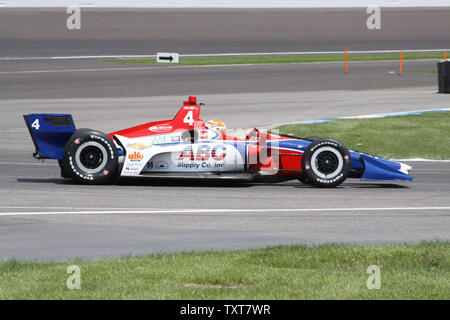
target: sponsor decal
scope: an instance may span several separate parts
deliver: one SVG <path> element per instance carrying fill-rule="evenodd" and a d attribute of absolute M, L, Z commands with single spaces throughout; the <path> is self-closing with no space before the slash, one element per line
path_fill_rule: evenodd
<path fill-rule="evenodd" d="M 127 147 L 128 148 L 142 149 L 145 149 L 150 147 L 149 145 L 145 145 L 141 143 L 135 143 L 131 144 L 128 144 Z"/>
<path fill-rule="evenodd" d="M 200 139 L 204 140 L 208 139 L 208 131 L 206 130 L 201 130 L 199 136 Z"/>
<path fill-rule="evenodd" d="M 203 146 L 199 146 L 197 150 L 196 160 L 205 161 L 207 161 L 210 157 L 210 146 L 206 145 L 201 145 Z"/>
<path fill-rule="evenodd" d="M 205 139 L 212 139 L 210 140 L 216 139 L 220 137 L 220 133 L 214 130 L 205 130 L 206 132 L 206 137 L 203 139 L 207 140 Z"/>
<path fill-rule="evenodd" d="M 179 136 L 172 136 L 171 139 L 172 142 L 180 142 L 181 141 L 181 137 Z"/>
<path fill-rule="evenodd" d="M 217 161 L 221 161 L 221 160 L 225 159 L 226 155 L 226 146 L 224 145 L 219 145 L 217 146 L 216 146 L 212 149 L 211 154 L 212 158 Z"/>
<path fill-rule="evenodd" d="M 178 163 L 177 166 L 179 168 L 183 168 L 188 170 L 191 169 L 198 169 L 200 165 L 199 163 Z"/>
<path fill-rule="evenodd" d="M 164 169 L 168 169 L 169 167 L 168 163 L 165 161 L 161 161 L 163 160 L 156 162 L 154 166 L 155 169 L 160 169 L 158 170 Z"/>
<path fill-rule="evenodd" d="M 194 153 L 192 145 L 187 145 L 184 149 L 180 154 L 178 161 L 183 161 L 186 159 L 192 161 L 196 160 L 199 161 L 206 161 L 211 158 L 216 161 L 221 161 L 225 159 L 226 155 L 226 145 L 217 145 L 212 148 L 208 145 L 202 145 L 198 146 L 196 154 Z"/>
<path fill-rule="evenodd" d="M 186 163 L 180 162 L 182 163 L 178 163 L 177 166 L 179 168 L 183 168 L 187 170 L 193 169 L 195 170 L 200 168 L 205 168 L 209 169 L 216 168 L 223 168 L 225 167 L 225 163 L 212 163 L 204 162 L 196 163 L 198 162 L 190 163 Z"/>
<path fill-rule="evenodd" d="M 176 160 L 182 161 L 186 159 L 193 161 L 195 160 L 193 151 L 192 150 L 192 146 L 190 145 L 186 147 L 185 148 L 181 153 L 178 159 Z"/>
<path fill-rule="evenodd" d="M 159 136 L 155 136 L 152 140 L 151 144 L 155 145 L 168 143 L 168 137 L 165 135 L 157 135 Z"/>
<path fill-rule="evenodd" d="M 137 168 L 129 167 L 125 167 L 124 173 L 137 173 L 135 174 L 139 173 L 139 169 Z"/>
<path fill-rule="evenodd" d="M 167 132 L 172 130 L 173 129 L 172 125 L 168 124 L 158 124 L 160 125 L 156 125 L 149 128 L 150 131 L 155 132 Z"/>
<path fill-rule="evenodd" d="M 135 152 L 128 155 L 128 158 L 132 161 L 138 161 L 143 160 L 144 156 L 139 152 L 136 152 L 135 150 Z"/>

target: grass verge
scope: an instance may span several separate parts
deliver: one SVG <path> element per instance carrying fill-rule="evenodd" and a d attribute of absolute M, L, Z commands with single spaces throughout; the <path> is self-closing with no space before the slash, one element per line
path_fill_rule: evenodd
<path fill-rule="evenodd" d="M 323 123 L 309 124 L 291 124 L 278 127 L 280 133 L 289 134 L 300 137 L 312 136 L 331 137 L 344 143 L 348 148 L 389 158 L 405 158 L 450 159 L 450 111 L 440 113 L 429 113 L 425 114 L 366 119 L 353 119 L 337 120 Z"/>
<path fill-rule="evenodd" d="M 434 69 L 426 69 L 422 70 L 408 70 L 405 72 L 410 73 L 423 73 L 436 74 L 437 72 L 437 68 L 436 70 Z"/>
<path fill-rule="evenodd" d="M 162 254 L 146 257 L 90 261 L 58 262 L 20 262 L 13 260 L 0 263 L 0 299 L 449 299 L 450 259 L 450 242 L 426 242 L 418 244 L 379 246 L 330 245 L 312 246 L 288 246 L 242 251 L 170 254 Z M 81 290 L 69 290 L 66 286 L 67 277 L 66 270 L 70 264 L 79 265 L 81 272 Z M 381 289 L 369 290 L 366 285 L 369 275 L 366 269 L 371 265 L 378 265 L 381 271 Z"/>
<path fill-rule="evenodd" d="M 241 56 L 209 57 L 180 57 L 179 65 L 216 65 L 239 64 L 273 64 L 296 63 L 327 62 L 335 62 L 344 61 L 344 54 L 330 54 L 316 55 L 312 54 L 310 55 L 284 55 L 262 56 Z M 387 61 L 400 59 L 399 53 L 387 53 L 383 54 L 348 54 L 348 62 L 361 61 Z M 403 53 L 403 60 L 437 59 L 443 59 L 443 53 L 437 52 L 427 52 L 419 53 Z M 156 64 L 156 58 L 121 58 L 119 59 L 101 59 L 102 62 L 113 62 L 139 64 Z"/>

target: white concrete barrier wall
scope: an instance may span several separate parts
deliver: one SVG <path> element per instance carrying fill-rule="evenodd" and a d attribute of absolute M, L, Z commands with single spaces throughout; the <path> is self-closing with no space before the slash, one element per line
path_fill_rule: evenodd
<path fill-rule="evenodd" d="M 132 1 L 128 0 L 47 0 L 36 1 L 24 0 L 0 0 L 0 7 L 66 7 L 70 5 L 78 5 L 83 7 L 122 8 L 224 8 L 311 8 L 344 7 L 367 7 L 371 5 L 377 5 L 381 7 L 450 7 L 450 1 L 448 0 L 380 0 L 337 0 L 333 1 L 319 0 L 163 0 L 136 0 Z"/>

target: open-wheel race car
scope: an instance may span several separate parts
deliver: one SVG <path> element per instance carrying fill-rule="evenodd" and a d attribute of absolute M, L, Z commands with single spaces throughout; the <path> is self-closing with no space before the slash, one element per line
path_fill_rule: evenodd
<path fill-rule="evenodd" d="M 183 178 L 254 180 L 266 180 L 274 182 L 297 179 L 306 184 L 322 187 L 336 187 L 349 178 L 386 181 L 393 180 L 410 180 L 414 178 L 408 174 L 411 166 L 363 153 L 349 150 L 340 142 L 334 139 L 313 137 L 299 138 L 256 129 L 241 137 L 228 135 L 224 124 L 217 120 L 205 122 L 200 117 L 201 104 L 197 103 L 196 97 L 190 96 L 173 119 L 147 123 L 107 134 L 91 129 L 76 129 L 71 114 L 27 114 L 24 118 L 36 148 L 34 157 L 38 159 L 57 159 L 61 169 L 61 176 L 81 183 L 92 184 L 108 183 L 122 176 L 132 176 L 183 179 Z"/>

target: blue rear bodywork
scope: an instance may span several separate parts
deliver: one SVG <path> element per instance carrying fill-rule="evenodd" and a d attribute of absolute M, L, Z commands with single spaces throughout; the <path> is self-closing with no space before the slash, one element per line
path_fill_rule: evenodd
<path fill-rule="evenodd" d="M 69 114 L 29 114 L 24 116 L 24 118 L 37 151 L 32 155 L 38 159 L 55 159 L 62 160 L 64 148 L 67 142 L 76 130 L 72 116 Z"/>

